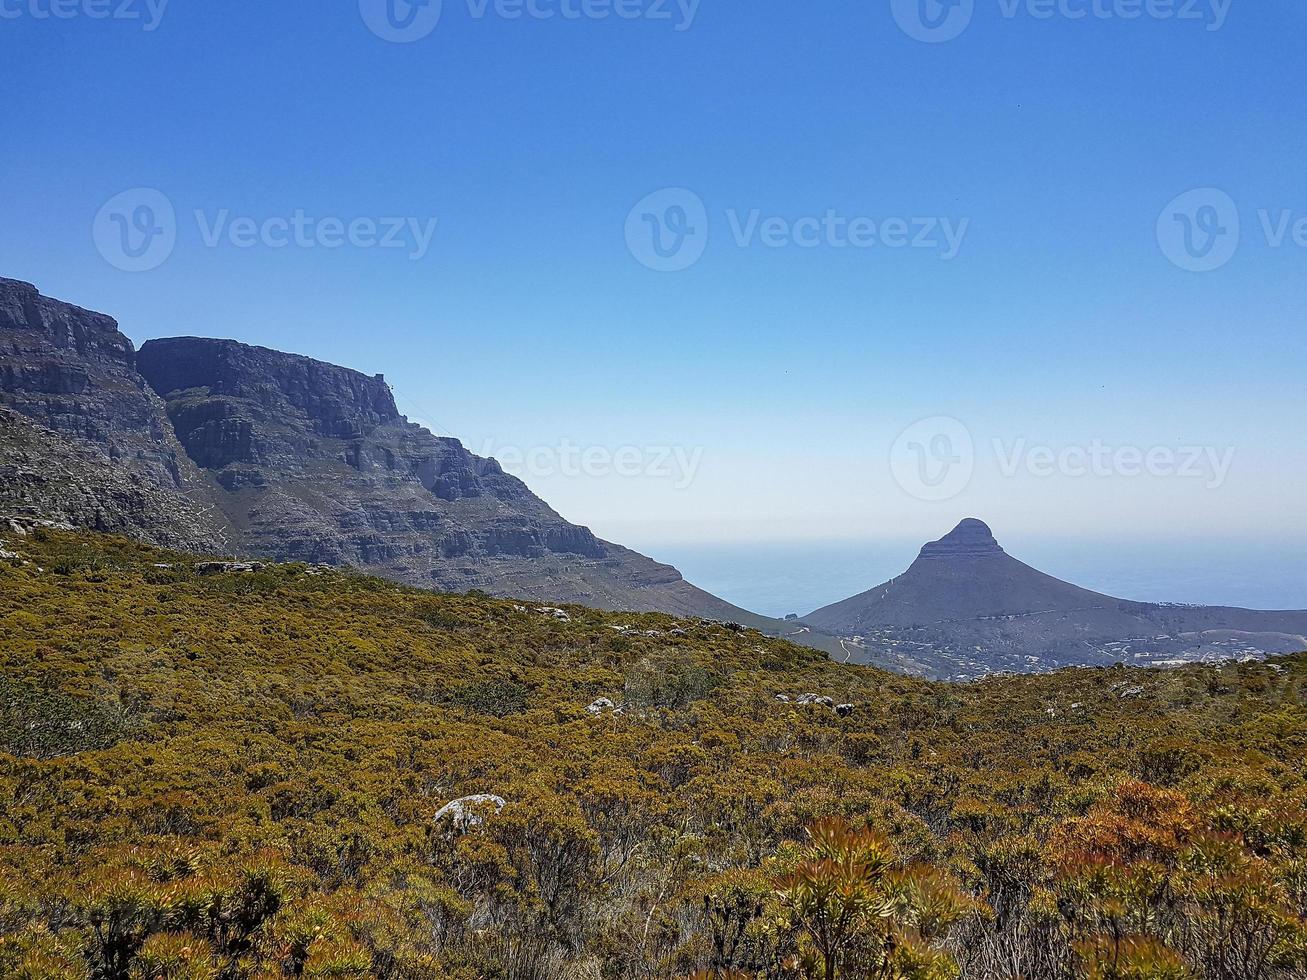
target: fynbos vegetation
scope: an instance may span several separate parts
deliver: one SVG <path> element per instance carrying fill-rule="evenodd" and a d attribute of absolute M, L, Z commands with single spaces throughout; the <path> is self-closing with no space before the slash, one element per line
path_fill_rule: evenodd
<path fill-rule="evenodd" d="M 568 609 L 563 617 L 484 597 L 439 597 L 359 576 L 290 565 L 196 575 L 193 560 L 115 539 L 41 531 L 14 545 L 21 556 L 0 567 L 0 975 L 28 980 L 270 980 L 274 978 L 789 978 L 1044 978 L 1290 980 L 1307 972 L 1306 657 L 1165 672 L 1110 667 L 946 686 L 833 663 L 811 650 L 702 622 Z"/>

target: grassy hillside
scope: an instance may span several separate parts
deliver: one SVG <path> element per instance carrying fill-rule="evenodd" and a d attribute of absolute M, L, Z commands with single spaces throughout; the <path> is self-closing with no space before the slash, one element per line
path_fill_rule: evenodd
<path fill-rule="evenodd" d="M 249 573 L 197 574 L 193 560 L 111 538 L 42 531 L 2 544 L 21 558 L 0 561 L 0 976 L 26 978 L 659 978 L 695 974 L 760 977 L 1301 978 L 1307 969 L 1306 656 L 1244 666 L 1156 672 L 1111 667 L 950 687 L 832 663 L 814 651 L 711 624 L 568 609 L 566 619 L 504 600 L 431 595 L 365 577 L 286 565 Z M 473 794 L 497 794 L 507 805 L 470 807 L 464 821 L 434 819 L 448 802 Z M 855 706 L 851 714 L 776 699 L 807 693 Z M 602 696 L 624 710 L 587 711 Z"/>

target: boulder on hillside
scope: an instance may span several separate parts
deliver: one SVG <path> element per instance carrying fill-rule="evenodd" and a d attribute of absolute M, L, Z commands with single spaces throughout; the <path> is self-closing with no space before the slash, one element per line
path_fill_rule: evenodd
<path fill-rule="evenodd" d="M 198 562 L 194 567 L 197 574 L 204 576 L 219 574 L 247 574 L 261 571 L 265 568 L 265 564 L 254 562 L 215 562 Z"/>
<path fill-rule="evenodd" d="M 497 815 L 507 804 L 503 798 L 490 794 L 477 794 L 461 798 L 448 803 L 437 812 L 433 822 L 438 826 L 447 822 L 454 833 L 461 833 L 483 824 L 491 808 Z"/>
<path fill-rule="evenodd" d="M 819 704 L 833 709 L 836 706 L 834 700 L 828 696 L 824 696 L 808 693 L 799 696 L 794 703 L 805 705 L 812 704 Z"/>

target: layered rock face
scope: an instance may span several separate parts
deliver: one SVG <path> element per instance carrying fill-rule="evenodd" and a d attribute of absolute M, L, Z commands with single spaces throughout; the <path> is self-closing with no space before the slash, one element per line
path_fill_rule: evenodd
<path fill-rule="evenodd" d="M 0 530 L 10 516 L 51 520 L 81 528 L 122 534 L 164 547 L 199 553 L 222 553 L 227 545 L 221 524 L 214 519 L 213 510 L 167 481 L 160 482 L 150 471 L 108 457 L 90 444 L 57 434 L 10 410 L 0 407 Z"/>
<path fill-rule="evenodd" d="M 350 565 L 413 585 L 450 591 L 478 590 L 524 599 L 729 620 L 777 633 L 794 634 L 793 627 L 739 609 L 686 583 L 677 570 L 597 537 L 587 529 L 567 522 L 494 461 L 470 454 L 457 440 L 438 437 L 400 416 L 385 379 L 303 357 L 223 340 L 180 338 L 150 341 L 137 353 L 111 318 L 43 297 L 29 284 L 0 279 L 0 403 L 35 422 L 0 425 L 0 474 L 13 492 L 0 495 L 0 506 L 201 552 Z M 824 638 L 812 638 L 824 650 L 832 645 Z"/>
<path fill-rule="evenodd" d="M 401 416 L 383 379 L 299 356 L 222 340 L 174 338 L 145 343 L 138 356 L 138 369 L 165 404 L 172 426 L 187 454 L 228 492 L 222 507 L 252 553 L 383 568 L 404 580 L 451 588 L 484 581 L 484 572 L 444 567 L 444 562 L 505 558 L 543 559 L 555 554 L 599 561 L 608 551 L 588 530 L 565 522 L 494 461 L 475 457 L 456 440 L 437 437 Z"/>
<path fill-rule="evenodd" d="M 378 426 L 401 418 L 383 376 L 369 377 L 355 371 L 307 358 L 225 340 L 185 337 L 146 342 L 137 357 L 139 371 L 156 392 L 203 391 L 212 402 L 230 399 L 238 403 L 261 405 L 268 410 L 292 409 L 317 436 L 346 439 L 359 438 Z"/>
<path fill-rule="evenodd" d="M 989 558 L 1006 554 L 993 535 L 989 527 L 979 519 L 969 518 L 964 520 L 951 532 L 943 538 L 927 544 L 921 549 L 919 560 L 938 560 Z"/>
<path fill-rule="evenodd" d="M 596 537 L 589 529 L 568 523 L 495 461 L 472 455 L 457 439 L 438 437 L 400 415 L 384 379 L 300 356 L 223 340 L 175 338 L 146 342 L 136 359 L 139 371 L 165 403 L 168 418 L 187 454 L 223 491 L 218 502 L 243 550 L 253 555 L 355 566 L 414 585 L 455 592 L 476 589 L 499 595 L 637 611 L 658 611 L 736 621 L 779 632 L 785 625 L 741 610 L 686 583 L 676 569 Z"/>
<path fill-rule="evenodd" d="M 178 445 L 162 403 L 135 369 L 135 349 L 112 318 L 42 296 L 33 285 L 0 278 L 0 406 L 37 424 L 33 426 L 8 416 L 0 430 L 1 468 L 0 506 L 102 530 L 121 529 L 158 545 L 221 552 L 225 541 L 223 522 L 215 516 L 207 485 Z"/>
<path fill-rule="evenodd" d="M 83 439 L 103 449 L 113 459 L 136 459 L 160 466 L 176 475 L 176 452 L 161 405 L 136 371 L 134 347 L 112 318 L 41 296 L 34 285 L 0 278 L 0 403 L 40 423 L 46 428 Z"/>

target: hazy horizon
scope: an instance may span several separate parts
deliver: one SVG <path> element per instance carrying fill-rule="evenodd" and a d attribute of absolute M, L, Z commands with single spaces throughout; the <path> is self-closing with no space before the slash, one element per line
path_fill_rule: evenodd
<path fill-rule="evenodd" d="M 1268 542 L 1198 539 L 1087 539 L 999 535 L 999 540 L 1009 554 L 1056 578 L 1118 598 L 1140 601 L 1232 606 L 1268 610 L 1307 610 L 1307 549 L 1302 541 Z M 696 542 L 641 540 L 629 543 L 657 559 L 675 565 L 694 584 L 754 612 L 779 617 L 792 613 L 804 615 L 822 606 L 868 590 L 907 570 L 924 542 L 902 538 L 835 541 Z"/>

